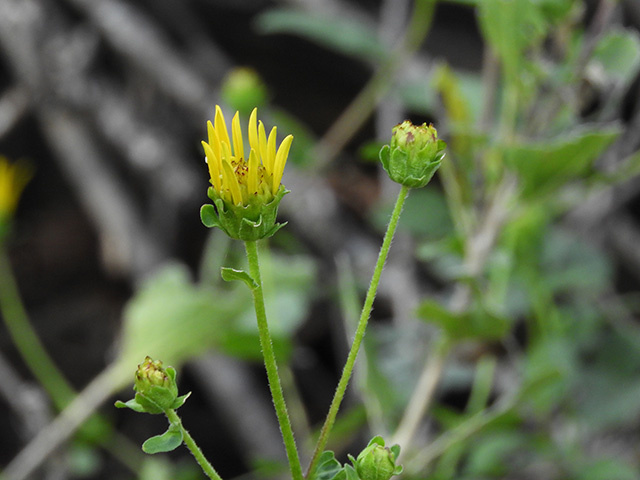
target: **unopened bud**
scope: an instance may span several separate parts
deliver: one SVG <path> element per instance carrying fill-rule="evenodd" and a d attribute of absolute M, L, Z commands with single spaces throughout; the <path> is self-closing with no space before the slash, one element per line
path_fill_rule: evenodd
<path fill-rule="evenodd" d="M 385 169 L 393 181 L 412 188 L 419 188 L 426 185 L 439 167 L 445 154 L 446 143 L 438 138 L 436 129 L 431 125 L 424 124 L 417 126 L 408 121 L 404 122 L 394 127 L 390 145 L 385 145 L 380 152 L 380 159 Z"/>

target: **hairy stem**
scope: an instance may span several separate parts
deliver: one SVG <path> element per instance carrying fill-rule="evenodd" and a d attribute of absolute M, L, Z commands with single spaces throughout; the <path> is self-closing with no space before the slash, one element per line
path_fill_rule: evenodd
<path fill-rule="evenodd" d="M 188 448 L 199 465 L 208 478 L 215 480 L 222 480 L 220 476 L 206 458 L 198 446 L 193 438 L 184 427 L 180 418 L 173 409 L 166 409 L 165 414 L 171 423 L 178 426 L 182 434 L 184 445 Z"/>
<path fill-rule="evenodd" d="M 279 423 L 293 480 L 302 480 L 303 475 L 293 432 L 284 397 L 270 334 L 267 321 L 262 283 L 259 265 L 257 243 L 253 241 L 246 241 L 245 246 L 247 254 L 250 275 L 257 284 L 252 290 L 257 320 L 259 336 L 270 389 L 277 417 Z"/>
<path fill-rule="evenodd" d="M 405 201 L 409 192 L 409 187 L 402 186 L 397 199 L 382 245 L 363 307 L 352 345 L 350 350 L 340 379 L 314 451 L 310 464 L 306 473 L 306 479 L 312 475 L 320 456 L 325 449 L 330 432 L 333 426 L 351 376 L 359 349 L 363 340 L 372 308 L 381 275 L 400 216 Z"/>

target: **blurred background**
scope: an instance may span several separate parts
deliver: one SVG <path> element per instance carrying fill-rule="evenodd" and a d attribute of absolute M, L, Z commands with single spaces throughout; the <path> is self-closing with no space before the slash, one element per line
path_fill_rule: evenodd
<path fill-rule="evenodd" d="M 254 105 L 265 124 L 295 137 L 283 182 L 292 191 L 281 203 L 280 216 L 289 225 L 268 242 L 264 264 L 270 315 L 283 378 L 303 459 L 307 459 L 340 373 L 398 186 L 389 181 L 376 156 L 400 121 L 432 122 L 450 147 L 441 172 L 427 188 L 411 192 L 383 277 L 364 351 L 330 446 L 343 461 L 378 433 L 406 440 L 406 478 L 631 480 L 640 477 L 640 296 L 640 155 L 640 4 L 635 0 L 457 0 L 432 2 L 425 0 L 0 0 L 0 155 L 27 160 L 33 169 L 3 248 L 9 260 L 0 279 L 7 307 L 0 330 L 0 463 L 9 478 L 165 479 L 202 478 L 186 449 L 150 457 L 138 445 L 167 426 L 163 418 L 114 409 L 113 400 L 130 398 L 134 370 L 147 354 L 178 367 L 181 392 L 194 392 L 180 412 L 185 424 L 223 477 L 285 478 L 284 455 L 261 364 L 248 293 L 219 279 L 219 266 L 243 266 L 243 247 L 202 226 L 198 210 L 207 200 L 208 175 L 200 144 L 217 103 L 229 119 L 238 109 L 245 123 Z M 28 455 L 18 455 L 86 385 L 94 385 L 92 405 L 101 412 L 94 429 L 65 428 L 52 456 L 38 443 Z M 18 291 L 30 323 L 57 370 L 49 386 L 38 375 L 38 360 L 26 361 L 15 332 L 25 331 L 24 317 L 14 329 L 6 325 L 20 303 Z M 409 435 L 397 437 L 408 402 L 427 400 Z M 425 374 L 434 387 L 419 386 Z"/>

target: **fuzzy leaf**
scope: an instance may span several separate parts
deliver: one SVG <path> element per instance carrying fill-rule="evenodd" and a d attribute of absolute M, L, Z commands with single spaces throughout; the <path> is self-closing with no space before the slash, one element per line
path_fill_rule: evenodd
<path fill-rule="evenodd" d="M 252 277 L 246 272 L 242 270 L 232 269 L 234 268 L 223 267 L 221 270 L 221 275 L 224 280 L 228 282 L 235 281 L 243 281 L 252 291 L 259 286 Z"/>
<path fill-rule="evenodd" d="M 182 432 L 177 425 L 171 424 L 168 429 L 164 434 L 152 437 L 146 440 L 142 446 L 142 448 L 145 453 L 152 454 L 167 452 L 171 451 L 177 448 L 182 444 L 183 438 Z"/>

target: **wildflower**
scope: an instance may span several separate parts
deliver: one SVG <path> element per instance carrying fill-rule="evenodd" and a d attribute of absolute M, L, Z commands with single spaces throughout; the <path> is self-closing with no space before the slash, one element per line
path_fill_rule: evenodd
<path fill-rule="evenodd" d="M 431 125 L 424 124 L 417 126 L 407 120 L 393 128 L 393 133 L 390 145 L 385 145 L 380 152 L 380 158 L 384 168 L 392 180 L 408 187 L 419 188 L 426 185 L 439 167 L 445 154 L 446 143 L 438 138 L 436 129 Z"/>
<path fill-rule="evenodd" d="M 0 155 L 0 240 L 4 237 L 8 230 L 10 221 L 13 217 L 20 197 L 23 190 L 32 177 L 32 169 L 23 161 L 19 161 L 13 164 L 10 163 L 8 159 Z"/>
<path fill-rule="evenodd" d="M 208 142 L 202 142 L 209 170 L 211 186 L 208 190 L 208 195 L 213 201 L 215 206 L 205 204 L 201 211 L 202 222 L 208 227 L 219 227 L 233 238 L 244 240 L 256 240 L 273 235 L 282 225 L 276 223 L 277 209 L 282 198 L 288 191 L 280 184 L 293 137 L 288 135 L 276 149 L 277 128 L 273 128 L 267 138 L 263 123 L 257 121 L 257 109 L 253 110 L 250 116 L 248 128 L 249 149 L 245 149 L 238 111 L 233 118 L 230 138 L 221 108 L 217 105 L 214 123 L 207 122 Z"/>

